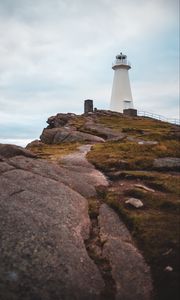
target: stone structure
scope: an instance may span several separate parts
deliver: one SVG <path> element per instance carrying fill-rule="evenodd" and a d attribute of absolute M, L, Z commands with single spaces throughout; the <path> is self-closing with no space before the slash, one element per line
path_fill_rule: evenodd
<path fill-rule="evenodd" d="M 137 115 L 137 110 L 132 108 L 128 108 L 130 109 L 125 109 L 123 110 L 123 114 L 126 115 L 134 117 L 138 116 Z"/>
<path fill-rule="evenodd" d="M 85 114 L 91 112 L 93 112 L 93 100 L 88 99 L 84 101 L 84 112 Z"/>

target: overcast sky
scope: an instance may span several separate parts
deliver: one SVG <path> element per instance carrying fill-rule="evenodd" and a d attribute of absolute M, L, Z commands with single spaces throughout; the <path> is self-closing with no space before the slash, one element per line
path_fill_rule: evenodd
<path fill-rule="evenodd" d="M 0 0 L 0 138 L 15 139 L 31 139 L 38 138 L 49 116 L 54 115 L 59 112 L 68 112 L 83 113 L 83 99 L 93 99 L 97 108 L 108 109 L 110 100 L 113 76 L 112 63 L 116 55 L 121 51 L 125 53 L 133 66 L 129 72 L 135 108 L 163 115 L 167 117 L 178 118 L 178 78 L 179 54 L 178 27 L 179 17 L 178 0 Z"/>

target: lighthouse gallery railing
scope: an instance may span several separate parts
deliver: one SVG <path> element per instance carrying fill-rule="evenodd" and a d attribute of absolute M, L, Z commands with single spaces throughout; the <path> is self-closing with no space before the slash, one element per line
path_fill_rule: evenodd
<path fill-rule="evenodd" d="M 171 118 L 167 118 L 161 115 L 156 114 L 144 111 L 137 111 L 138 116 L 142 116 L 151 118 L 166 122 L 177 125 L 180 125 L 180 121 L 179 119 Z"/>

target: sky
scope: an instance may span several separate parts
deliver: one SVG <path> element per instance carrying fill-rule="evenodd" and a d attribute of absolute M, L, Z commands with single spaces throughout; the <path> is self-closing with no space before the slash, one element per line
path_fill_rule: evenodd
<path fill-rule="evenodd" d="M 179 28 L 179 0 L 173 0 L 50 0 L 0 0 L 0 142 L 8 141 L 19 144 L 25 143 L 30 140 L 37 139 L 46 125 L 47 118 L 61 112 L 73 112 L 79 114 L 83 113 L 83 104 L 85 99 L 93 99 L 95 107 L 102 109 L 109 109 L 113 76 L 112 63 L 118 53 L 122 52 L 127 55 L 132 67 L 129 73 L 135 109 L 151 112 L 170 118 L 179 118 L 179 112 Z"/>

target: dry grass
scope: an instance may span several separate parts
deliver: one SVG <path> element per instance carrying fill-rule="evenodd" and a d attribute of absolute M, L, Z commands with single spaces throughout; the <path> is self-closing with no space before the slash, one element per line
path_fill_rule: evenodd
<path fill-rule="evenodd" d="M 176 195 L 170 193 L 168 194 L 154 193 L 156 194 L 149 193 L 136 189 L 131 189 L 123 195 L 116 191 L 108 191 L 104 197 L 105 202 L 117 211 L 128 227 L 138 246 L 143 253 L 146 260 L 151 267 L 156 291 L 156 300 L 163 300 L 178 299 L 178 285 L 179 267 L 177 263 L 179 259 L 179 210 L 180 204 Z M 125 202 L 125 198 L 129 196 L 137 197 L 143 201 L 144 207 L 138 210 L 130 207 Z M 169 266 L 173 267 L 173 272 L 169 273 L 164 271 L 165 267 L 169 265 Z"/>
<path fill-rule="evenodd" d="M 107 142 L 103 144 L 94 145 L 92 151 L 88 155 L 88 159 L 100 169 L 106 171 L 112 168 L 124 170 L 143 170 L 152 169 L 153 164 L 153 160 L 157 158 L 168 157 L 180 157 L 179 145 L 177 141 L 173 140 L 174 141 L 167 141 L 161 142 L 156 145 L 146 145 L 148 144 L 140 145 L 135 142 L 130 142 L 126 141 L 120 142 Z"/>
<path fill-rule="evenodd" d="M 83 116 L 77 116 L 71 120 L 69 124 L 76 127 L 78 131 L 79 130 L 84 126 L 84 125 L 86 121 L 86 118 Z"/>
<path fill-rule="evenodd" d="M 155 300 L 175 300 L 179 299 L 178 292 L 179 267 L 177 263 L 179 259 L 179 210 L 180 206 L 178 197 L 180 194 L 180 187 L 178 173 L 162 172 L 157 172 L 153 170 L 153 163 L 154 159 L 164 157 L 180 157 L 179 144 L 177 137 L 177 127 L 166 123 L 146 118 L 132 118 L 121 116 L 97 116 L 97 123 L 126 134 L 131 137 L 149 141 L 158 141 L 158 145 L 140 145 L 136 142 L 125 141 L 117 142 L 108 142 L 94 145 L 87 156 L 89 161 L 106 174 L 115 173 L 119 173 L 114 178 L 112 184 L 113 189 L 99 189 L 100 198 L 116 210 L 128 227 L 138 246 L 143 253 L 145 258 L 151 267 L 155 286 L 157 294 Z M 60 157 L 75 151 L 80 144 L 78 143 L 64 143 L 57 145 L 41 145 L 30 149 L 41 157 L 50 160 L 56 160 Z M 155 189 L 155 193 L 146 192 L 137 188 L 130 188 L 127 190 L 121 190 L 117 187 L 119 179 L 132 180 Z M 144 205 L 141 209 L 137 210 L 127 205 L 125 201 L 127 197 L 136 197 L 142 200 Z M 99 206 L 97 199 L 92 198 L 87 200 L 89 201 L 89 213 L 92 219 L 97 218 Z M 83 116 L 79 116 L 72 120 L 72 124 L 81 131 L 87 119 Z M 173 267 L 173 272 L 165 272 L 164 269 L 168 265 Z"/>
<path fill-rule="evenodd" d="M 106 116 L 100 116 L 97 122 L 107 127 L 117 130 L 122 130 L 130 133 L 132 132 L 136 133 L 140 130 L 146 133 L 154 134 L 152 133 L 160 133 L 161 135 L 168 134 L 174 129 L 178 128 L 177 127 L 173 125 L 168 124 L 170 123 L 163 122 L 149 118 L 139 117 L 126 117 L 122 115 L 121 117 L 119 116 L 110 116 L 112 117 Z"/>
<path fill-rule="evenodd" d="M 77 148 L 82 144 L 80 143 L 75 142 L 65 143 L 66 142 L 57 145 L 53 145 L 45 144 L 41 143 L 41 144 L 28 147 L 29 150 L 38 155 L 39 158 L 46 159 L 50 161 L 55 161 L 59 159 L 59 158 L 69 154 L 77 150 Z"/>
<path fill-rule="evenodd" d="M 148 141 L 158 141 L 157 145 L 140 145 L 136 142 L 125 141 L 117 142 L 106 142 L 103 144 L 94 145 L 91 151 L 87 156 L 89 161 L 111 178 L 112 184 L 107 191 L 101 189 L 99 192 L 106 203 L 116 210 L 128 227 L 138 246 L 141 250 L 146 260 L 151 266 L 156 292 L 156 300 L 175 300 L 179 299 L 179 268 L 178 264 L 179 260 L 179 216 L 180 204 L 178 196 L 180 195 L 180 184 L 179 176 L 174 172 L 158 172 L 153 170 L 153 162 L 155 158 L 170 157 L 180 157 L 179 145 L 177 127 L 166 123 L 144 118 L 128 118 L 115 116 L 111 117 L 107 116 L 99 116 L 99 122 L 105 126 L 123 132 L 132 137 Z M 123 180 L 131 182 L 140 183 L 155 189 L 155 193 L 144 191 L 135 187 L 124 190 L 120 187 Z M 141 199 L 144 205 L 139 211 L 124 202 L 129 197 L 133 197 Z M 172 272 L 163 271 L 167 265 L 174 268 Z"/>

